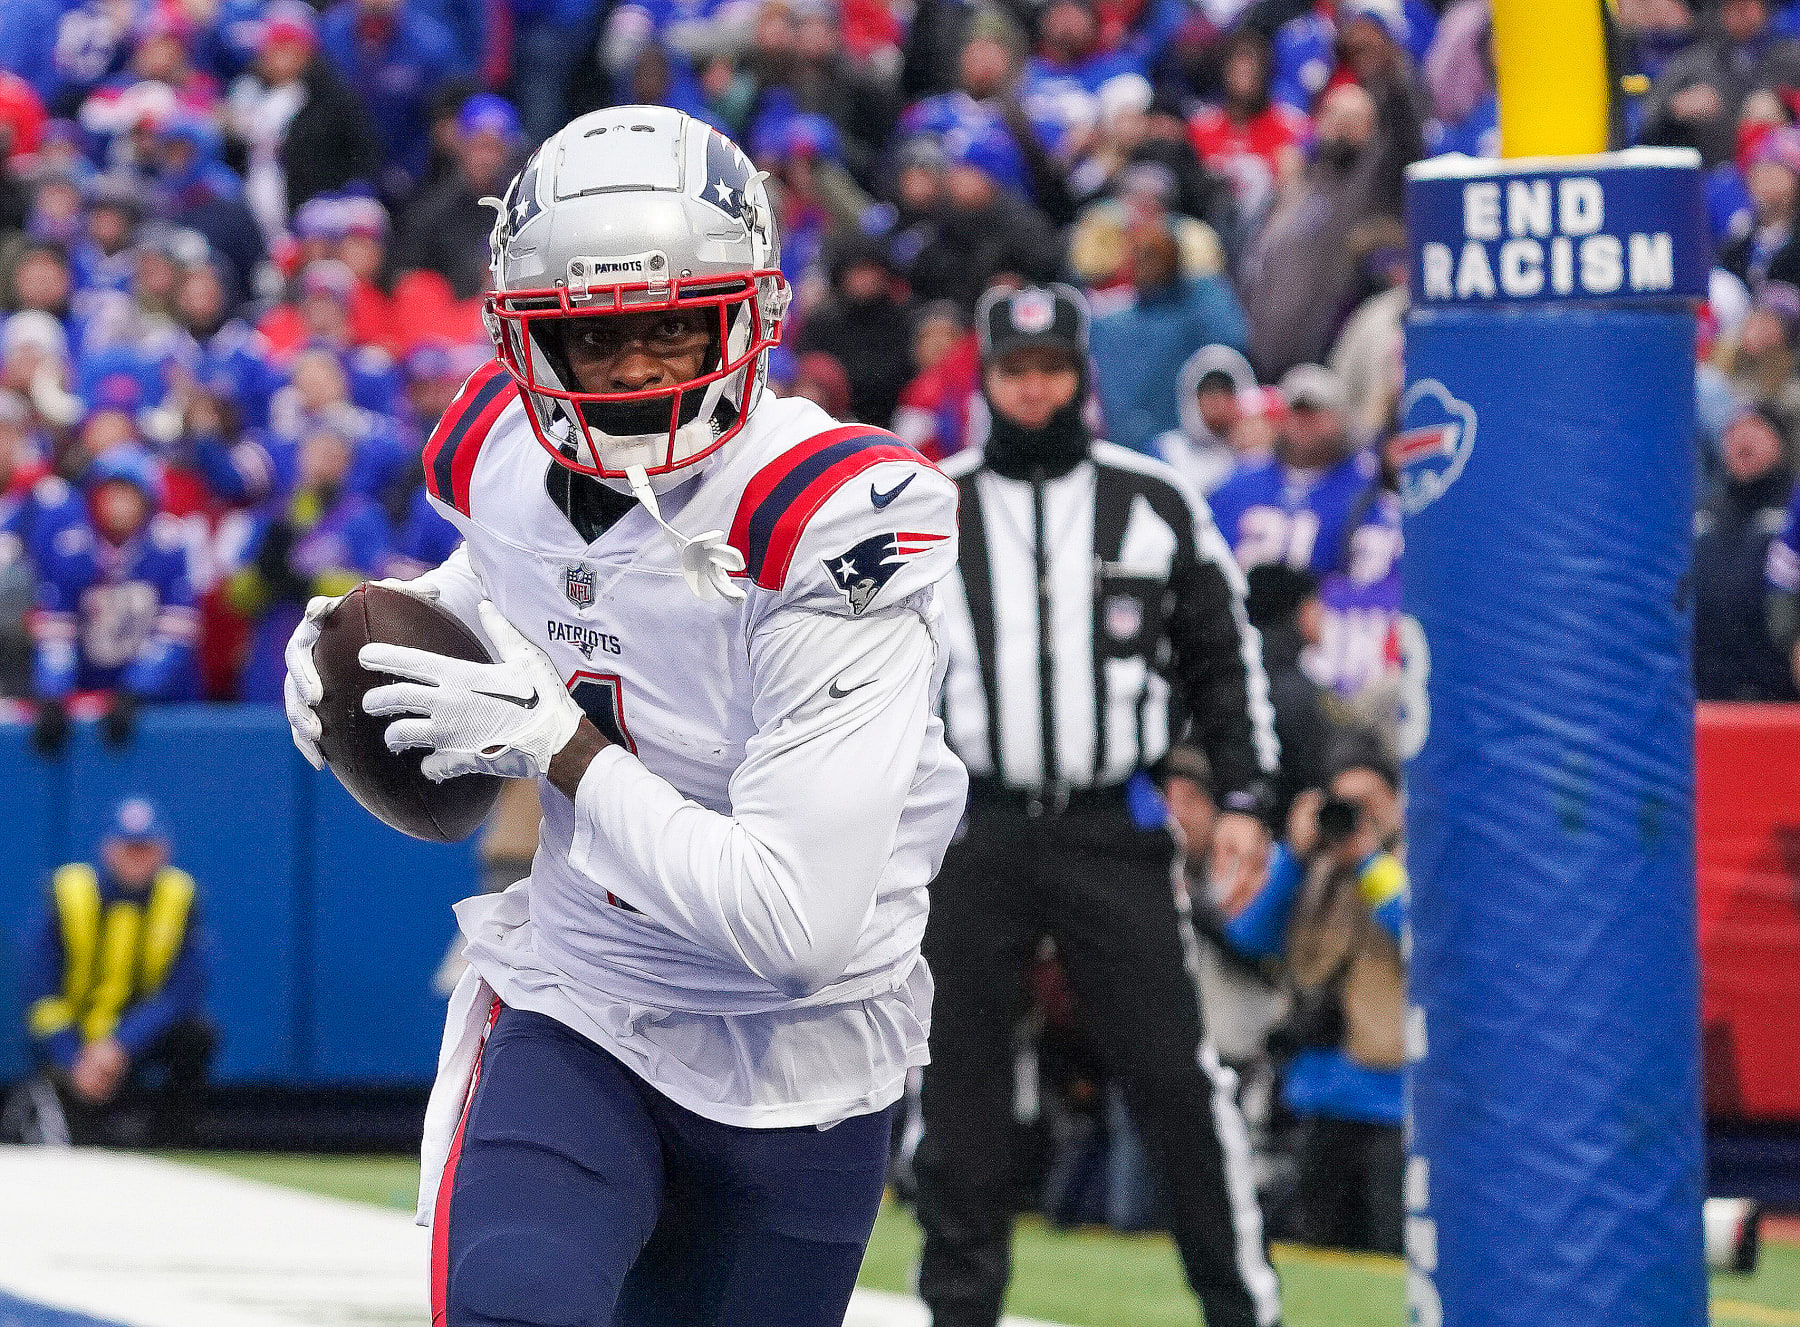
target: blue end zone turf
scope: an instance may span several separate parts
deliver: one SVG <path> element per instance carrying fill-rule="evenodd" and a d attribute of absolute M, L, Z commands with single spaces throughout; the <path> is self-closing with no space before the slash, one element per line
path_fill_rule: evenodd
<path fill-rule="evenodd" d="M 117 1323 L 26 1301 L 0 1291 L 0 1327 L 121 1327 Z"/>

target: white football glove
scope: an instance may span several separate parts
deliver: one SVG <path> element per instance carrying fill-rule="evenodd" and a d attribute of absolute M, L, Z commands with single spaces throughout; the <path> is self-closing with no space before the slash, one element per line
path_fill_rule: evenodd
<path fill-rule="evenodd" d="M 346 598 L 347 594 L 334 597 L 317 596 L 310 600 L 285 649 L 286 677 L 284 683 L 284 703 L 295 745 L 315 769 L 323 769 L 324 761 L 317 744 L 323 729 L 314 708 L 323 697 L 323 686 L 313 656 L 313 650 L 321 631 L 320 622 Z M 369 583 L 379 587 L 406 593 L 433 603 L 439 599 L 439 588 L 423 580 L 384 579 Z"/>
<path fill-rule="evenodd" d="M 498 664 L 473 663 L 403 646 L 375 642 L 361 647 L 358 658 L 365 668 L 411 680 L 374 688 L 364 695 L 364 710 L 371 715 L 409 714 L 387 726 L 386 743 L 395 752 L 412 747 L 429 747 L 420 769 L 435 782 L 475 771 L 514 778 L 543 776 L 553 758 L 572 737 L 583 717 L 551 660 L 513 627 L 490 601 L 483 600 L 478 609 L 486 635 L 501 654 Z"/>

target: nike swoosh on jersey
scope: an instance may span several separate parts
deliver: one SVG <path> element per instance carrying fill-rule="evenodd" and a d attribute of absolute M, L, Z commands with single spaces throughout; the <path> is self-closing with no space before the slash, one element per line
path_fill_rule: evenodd
<path fill-rule="evenodd" d="M 909 474 L 898 484 L 886 493 L 879 493 L 872 483 L 870 495 L 872 504 L 876 509 L 883 509 L 893 501 L 916 477 L 916 473 Z"/>
<path fill-rule="evenodd" d="M 477 690 L 473 694 L 508 702 L 527 710 L 536 708 L 541 698 L 535 688 L 529 699 L 525 700 L 514 696 Z"/>
<path fill-rule="evenodd" d="M 838 682 L 835 678 L 828 688 L 828 695 L 835 699 L 841 699 L 873 683 L 877 679 L 871 678 L 847 689 L 840 689 Z"/>

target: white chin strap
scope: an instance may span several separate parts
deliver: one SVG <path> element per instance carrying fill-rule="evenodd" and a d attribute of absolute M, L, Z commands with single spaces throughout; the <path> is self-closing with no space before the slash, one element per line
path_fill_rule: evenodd
<path fill-rule="evenodd" d="M 691 591 L 702 600 L 724 599 L 735 602 L 745 600 L 746 590 L 733 578 L 733 574 L 745 571 L 744 555 L 727 542 L 724 531 L 714 530 L 692 537 L 683 534 L 663 520 L 656 496 L 643 465 L 630 465 L 625 471 L 632 493 L 679 551 L 683 574 Z"/>

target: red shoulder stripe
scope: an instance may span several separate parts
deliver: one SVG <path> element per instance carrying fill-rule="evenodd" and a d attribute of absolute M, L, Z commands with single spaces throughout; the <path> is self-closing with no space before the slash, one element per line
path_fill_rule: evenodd
<path fill-rule="evenodd" d="M 812 517 L 844 483 L 877 464 L 898 460 L 928 464 L 918 452 L 895 439 L 892 443 L 867 446 L 834 462 L 810 480 L 777 517 L 761 560 L 761 570 L 754 578 L 764 589 L 776 589 L 784 584 L 806 526 Z"/>
<path fill-rule="evenodd" d="M 883 461 L 901 460 L 930 465 L 919 453 L 888 432 L 862 425 L 852 425 L 827 431 L 799 443 L 760 471 L 747 487 L 734 518 L 730 542 L 745 556 L 747 575 L 762 588 L 777 589 L 784 583 L 796 548 L 807 522 L 837 488 L 855 474 Z"/>
<path fill-rule="evenodd" d="M 775 489 L 800 465 L 819 452 L 840 442 L 861 437 L 891 436 L 871 427 L 860 425 L 848 425 L 828 430 L 804 440 L 787 450 L 764 467 L 752 478 L 740 500 L 728 541 L 748 556 L 746 545 L 752 517 Z"/>
<path fill-rule="evenodd" d="M 433 431 L 422 456 L 427 486 L 433 496 L 468 516 L 469 483 L 479 451 L 498 416 L 512 400 L 517 388 L 509 372 L 495 359 L 472 374 Z"/>

